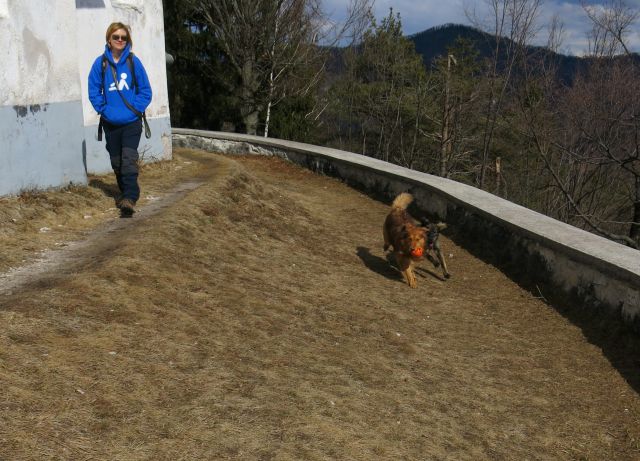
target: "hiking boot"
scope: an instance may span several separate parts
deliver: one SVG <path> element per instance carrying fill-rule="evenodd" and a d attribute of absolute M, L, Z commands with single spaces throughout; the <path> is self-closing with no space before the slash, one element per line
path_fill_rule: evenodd
<path fill-rule="evenodd" d="M 125 214 L 132 215 L 135 211 L 134 206 L 134 202 L 129 199 L 125 198 L 120 201 L 120 208 L 123 214 Z"/>
<path fill-rule="evenodd" d="M 120 195 L 115 198 L 115 203 L 117 208 L 120 209 L 123 200 L 123 196 L 121 195 Z"/>

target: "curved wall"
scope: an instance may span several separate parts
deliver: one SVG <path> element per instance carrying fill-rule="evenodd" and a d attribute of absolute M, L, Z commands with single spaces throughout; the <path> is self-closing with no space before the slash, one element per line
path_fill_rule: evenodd
<path fill-rule="evenodd" d="M 277 155 L 318 172 L 338 177 L 353 186 L 389 199 L 401 192 L 409 190 L 413 193 L 422 211 L 447 222 L 454 233 L 452 237 L 462 242 L 467 249 L 499 266 L 517 280 L 540 291 L 540 295 L 551 301 L 569 300 L 592 313 L 594 309 L 609 318 L 620 318 L 640 332 L 640 252 L 540 214 L 473 187 L 353 153 L 295 142 L 232 133 L 212 132 L 173 128 L 173 142 L 175 147 L 189 147 L 232 154 L 244 154 Z"/>

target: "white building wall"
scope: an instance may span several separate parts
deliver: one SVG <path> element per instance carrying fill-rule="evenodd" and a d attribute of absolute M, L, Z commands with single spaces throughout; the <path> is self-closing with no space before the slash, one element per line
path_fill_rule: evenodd
<path fill-rule="evenodd" d="M 23 190 L 61 186 L 71 183 L 86 183 L 86 173 L 111 171 L 104 143 L 96 140 L 98 117 L 87 98 L 88 74 L 93 61 L 104 51 L 106 29 L 111 22 L 118 21 L 131 25 L 135 53 L 142 61 L 149 75 L 153 91 L 153 100 L 146 114 L 153 134 L 149 140 L 142 137 L 140 151 L 146 161 L 171 157 L 171 146 L 165 56 L 162 0 L 0 0 L 0 57 L 0 195 L 14 194 Z"/>
<path fill-rule="evenodd" d="M 86 178 L 82 155 L 83 133 L 81 91 L 77 60 L 77 42 L 73 39 L 69 40 L 64 34 L 76 28 L 75 5 L 73 1 L 47 0 L 0 0 L 0 63 L 0 196 L 25 190 L 67 184 L 71 182 L 84 183 Z"/>

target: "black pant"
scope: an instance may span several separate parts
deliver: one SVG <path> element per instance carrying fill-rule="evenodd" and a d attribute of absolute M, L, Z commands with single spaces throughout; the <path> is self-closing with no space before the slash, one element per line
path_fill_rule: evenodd
<path fill-rule="evenodd" d="M 103 125 L 106 141 L 106 148 L 110 155 L 111 165 L 116 176 L 122 199 L 131 199 L 134 203 L 139 199 L 140 191 L 138 183 L 138 162 L 139 156 L 137 150 L 141 136 L 142 130 L 142 123 L 140 119 L 126 125 L 118 126 L 103 120 Z"/>

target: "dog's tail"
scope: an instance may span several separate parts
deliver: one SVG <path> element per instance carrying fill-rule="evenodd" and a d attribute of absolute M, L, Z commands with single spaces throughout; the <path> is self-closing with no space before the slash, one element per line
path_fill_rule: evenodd
<path fill-rule="evenodd" d="M 410 194 L 405 192 L 398 195 L 394 200 L 391 206 L 392 209 L 403 209 L 401 210 L 407 209 L 407 208 L 413 200 L 413 196 Z"/>

